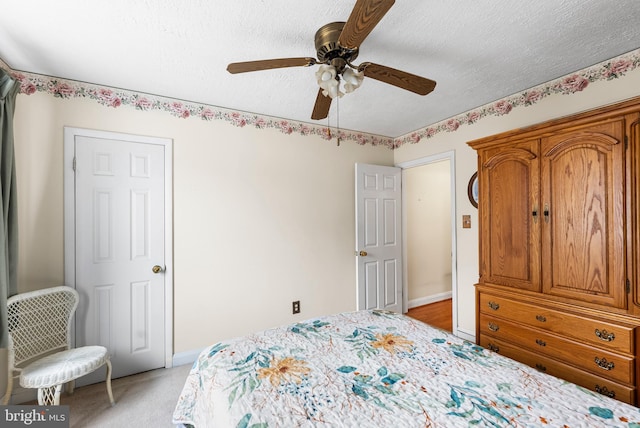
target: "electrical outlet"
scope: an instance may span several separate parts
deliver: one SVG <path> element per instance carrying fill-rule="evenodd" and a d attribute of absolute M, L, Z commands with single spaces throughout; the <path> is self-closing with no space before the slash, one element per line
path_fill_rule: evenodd
<path fill-rule="evenodd" d="M 293 314 L 297 314 L 300 313 L 300 301 L 293 301 L 292 304 L 292 312 Z"/>

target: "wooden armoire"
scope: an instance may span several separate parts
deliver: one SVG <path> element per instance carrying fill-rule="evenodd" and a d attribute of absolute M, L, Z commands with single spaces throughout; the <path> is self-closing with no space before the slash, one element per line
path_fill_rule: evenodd
<path fill-rule="evenodd" d="M 476 337 L 480 345 L 548 373 L 625 402 L 638 405 L 638 387 L 640 383 L 640 97 L 622 103 L 477 140 L 467 143 L 478 152 L 480 266 L 479 282 L 476 286 Z"/>

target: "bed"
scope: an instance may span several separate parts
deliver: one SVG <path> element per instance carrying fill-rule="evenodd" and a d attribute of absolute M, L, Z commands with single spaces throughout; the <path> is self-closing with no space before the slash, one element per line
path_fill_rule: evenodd
<path fill-rule="evenodd" d="M 640 427 L 640 409 L 612 399 L 543 373 L 416 320 L 391 312 L 375 310 L 344 313 L 314 319 L 257 333 L 212 345 L 201 353 L 189 374 L 173 414 L 173 424 L 198 427 L 233 427 L 244 428 L 289 427 L 436 427 L 504 426 L 595 427 L 609 426 Z"/>

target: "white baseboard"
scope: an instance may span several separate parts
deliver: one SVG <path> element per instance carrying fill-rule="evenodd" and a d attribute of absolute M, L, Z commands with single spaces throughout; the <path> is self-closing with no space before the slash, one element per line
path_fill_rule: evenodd
<path fill-rule="evenodd" d="M 415 299 L 408 301 L 408 309 L 414 308 L 428 304 L 434 303 L 452 298 L 452 292 L 450 291 L 448 292 L 440 293 L 433 295 Z"/>
<path fill-rule="evenodd" d="M 465 340 L 471 341 L 471 342 L 475 343 L 476 341 L 475 333 L 471 333 L 467 331 L 465 331 L 461 329 L 457 329 L 455 335 Z"/>
<path fill-rule="evenodd" d="M 173 354 L 173 367 L 190 364 L 193 364 L 197 358 L 204 348 L 199 349 Z"/>

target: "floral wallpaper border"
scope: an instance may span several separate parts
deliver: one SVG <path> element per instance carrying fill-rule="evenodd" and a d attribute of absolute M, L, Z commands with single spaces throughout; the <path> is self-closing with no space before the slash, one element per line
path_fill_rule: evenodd
<path fill-rule="evenodd" d="M 463 124 L 471 125 L 488 116 L 502 116 L 510 113 L 514 108 L 522 106 L 526 107 L 534 104 L 548 96 L 558 94 L 567 95 L 583 91 L 592 83 L 599 81 L 609 81 L 621 77 L 640 66 L 640 49 L 627 53 L 566 76 L 534 87 L 522 92 L 502 99 L 437 123 L 422 129 L 394 139 L 394 149 L 404 144 L 414 144 L 442 132 L 454 132 Z"/>
<path fill-rule="evenodd" d="M 182 119 L 195 118 L 208 121 L 222 120 L 239 127 L 252 126 L 261 129 L 276 129 L 285 134 L 307 135 L 315 135 L 327 140 L 337 138 L 338 144 L 342 141 L 352 141 L 361 145 L 386 146 L 393 150 L 405 144 L 414 144 L 432 137 L 443 132 L 455 132 L 462 125 L 471 125 L 486 117 L 493 116 L 502 116 L 510 113 L 514 108 L 533 105 L 547 96 L 558 94 L 572 94 L 585 90 L 592 82 L 612 80 L 621 77 L 640 66 L 640 49 L 633 51 L 566 76 L 546 83 L 426 127 L 397 138 L 387 137 L 320 126 L 307 123 L 231 110 L 213 106 L 157 96 L 32 73 L 14 71 L 0 59 L 0 66 L 9 72 L 20 84 L 20 93 L 28 95 L 41 91 L 62 99 L 79 98 L 88 98 L 108 107 L 117 108 L 127 106 L 143 111 L 163 111 Z"/>

